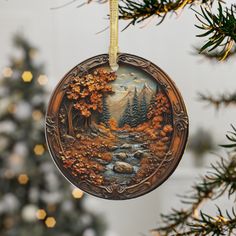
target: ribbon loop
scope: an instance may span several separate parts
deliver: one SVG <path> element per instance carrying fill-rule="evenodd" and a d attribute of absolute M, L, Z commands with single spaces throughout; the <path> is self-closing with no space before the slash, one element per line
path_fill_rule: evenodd
<path fill-rule="evenodd" d="M 110 5 L 110 38 L 109 57 L 109 64 L 112 70 L 115 71 L 118 69 L 117 58 L 118 53 L 119 49 L 118 44 L 118 12 L 119 14 L 118 7 L 118 0 L 111 0 L 109 1 Z"/>

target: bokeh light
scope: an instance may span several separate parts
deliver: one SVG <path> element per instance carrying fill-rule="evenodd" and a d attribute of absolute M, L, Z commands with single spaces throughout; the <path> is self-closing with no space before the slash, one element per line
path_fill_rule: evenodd
<path fill-rule="evenodd" d="M 56 225 L 56 221 L 54 217 L 47 217 L 47 220 L 46 218 L 45 223 L 48 228 L 52 228 Z"/>
<path fill-rule="evenodd" d="M 22 74 L 22 78 L 24 82 L 31 82 L 33 78 L 33 76 L 32 72 L 28 71 L 24 71 Z"/>
<path fill-rule="evenodd" d="M 7 68 L 4 68 L 2 72 L 3 76 L 8 78 L 12 76 L 13 72 L 11 68 L 9 67 L 5 67 Z"/>
<path fill-rule="evenodd" d="M 45 75 L 40 75 L 37 80 L 40 85 L 42 85 L 42 86 L 47 84 L 48 82 L 48 77 Z"/>
<path fill-rule="evenodd" d="M 43 209 L 38 209 L 36 213 L 36 215 L 37 219 L 42 220 L 44 220 L 46 216 L 47 215 L 45 210 Z"/>
<path fill-rule="evenodd" d="M 77 199 L 82 198 L 82 197 L 84 193 L 84 192 L 77 188 L 75 188 L 74 190 L 73 188 L 72 195 L 73 197 Z"/>
<path fill-rule="evenodd" d="M 18 182 L 23 185 L 28 183 L 29 179 L 29 177 L 25 174 L 20 174 L 18 177 Z"/>
<path fill-rule="evenodd" d="M 32 118 L 36 121 L 37 121 L 41 120 L 43 116 L 42 112 L 38 110 L 34 110 L 32 113 Z"/>
<path fill-rule="evenodd" d="M 39 144 L 35 145 L 34 149 L 34 153 L 39 156 L 43 154 L 45 151 L 45 149 L 43 145 L 42 144 Z"/>

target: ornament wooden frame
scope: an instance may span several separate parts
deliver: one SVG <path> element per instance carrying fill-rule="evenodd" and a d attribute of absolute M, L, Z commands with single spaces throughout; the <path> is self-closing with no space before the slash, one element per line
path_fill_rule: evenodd
<path fill-rule="evenodd" d="M 143 58 L 133 55 L 125 53 L 118 54 L 118 64 L 130 65 L 138 68 L 147 73 L 159 83 L 165 91 L 170 101 L 173 114 L 173 132 L 172 139 L 169 150 L 164 157 L 160 166 L 155 171 L 155 172 L 139 183 L 131 186 L 124 186 L 114 183 L 108 186 L 96 186 L 88 180 L 81 180 L 71 174 L 71 172 L 64 168 L 60 159 L 60 156 L 64 155 L 62 145 L 60 138 L 58 120 L 60 104 L 65 94 L 65 86 L 70 82 L 71 78 L 82 74 L 86 71 L 100 67 L 109 65 L 109 58 L 108 54 L 98 55 L 82 62 L 65 75 L 56 88 L 50 100 L 46 117 L 46 138 L 50 153 L 56 165 L 67 180 L 77 187 L 86 192 L 95 196 L 106 199 L 121 200 L 135 198 L 145 194 L 155 189 L 167 179 L 173 172 L 176 168 L 183 154 L 188 136 L 188 127 L 189 123 L 186 109 L 182 98 L 174 83 L 167 74 L 163 72 L 160 68 L 151 62 Z"/>

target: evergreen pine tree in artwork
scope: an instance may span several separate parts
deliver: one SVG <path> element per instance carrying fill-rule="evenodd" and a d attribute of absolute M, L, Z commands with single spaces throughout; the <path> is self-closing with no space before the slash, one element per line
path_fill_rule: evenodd
<path fill-rule="evenodd" d="M 107 97 L 103 96 L 102 101 L 102 112 L 101 116 L 100 121 L 106 125 L 107 126 L 109 126 L 109 121 L 111 117 L 109 110 L 108 104 L 107 103 L 106 98 Z"/>
<path fill-rule="evenodd" d="M 137 92 L 137 88 L 135 88 L 135 89 L 132 105 L 132 116 L 131 125 L 132 127 L 136 127 L 139 123 L 140 117 L 139 105 L 139 101 Z"/>
<path fill-rule="evenodd" d="M 17 59 L 11 59 L 11 65 L 3 70 L 3 76 L 0 80 L 0 188 L 0 236 L 7 236 L 79 236 L 94 235 L 103 236 L 104 229 L 104 225 L 100 218 L 88 211 L 84 206 L 84 201 L 83 192 L 78 189 L 72 187 L 62 176 L 56 168 L 46 149 L 44 134 L 44 125 L 45 103 L 46 91 L 44 86 L 47 82 L 47 78 L 42 71 L 42 66 L 34 62 L 35 54 L 36 50 L 22 37 L 15 37 L 15 44 L 18 49 L 22 51 L 23 58 Z"/>
<path fill-rule="evenodd" d="M 151 98 L 150 102 L 147 109 L 147 115 L 150 120 L 154 115 L 155 110 L 157 106 L 156 95 L 155 93 Z"/>
<path fill-rule="evenodd" d="M 119 122 L 119 127 L 123 127 L 125 124 L 126 126 L 126 124 L 131 126 L 132 117 L 131 106 L 129 99 L 126 106 L 126 107 L 123 114 L 120 119 Z"/>
<path fill-rule="evenodd" d="M 148 109 L 147 104 L 147 102 L 145 94 L 143 94 L 142 98 L 141 96 L 140 109 L 140 122 L 138 123 L 142 123 L 147 121 L 147 109 L 148 111 L 147 107 Z"/>

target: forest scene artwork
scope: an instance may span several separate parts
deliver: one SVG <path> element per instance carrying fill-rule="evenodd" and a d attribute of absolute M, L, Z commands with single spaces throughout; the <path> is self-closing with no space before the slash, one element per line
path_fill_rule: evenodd
<path fill-rule="evenodd" d="M 112 184 L 131 186 L 139 183 L 149 176 L 154 173 L 169 149 L 171 141 L 173 129 L 172 110 L 169 99 L 161 85 L 149 75 L 135 67 L 122 65 L 117 72 L 111 72 L 108 67 L 99 67 L 90 71 L 81 76 L 74 76 L 65 87 L 64 95 L 59 108 L 59 112 L 60 140 L 63 151 L 59 157 L 62 164 L 72 175 L 80 181 L 85 180 L 96 186 L 108 186 Z"/>

